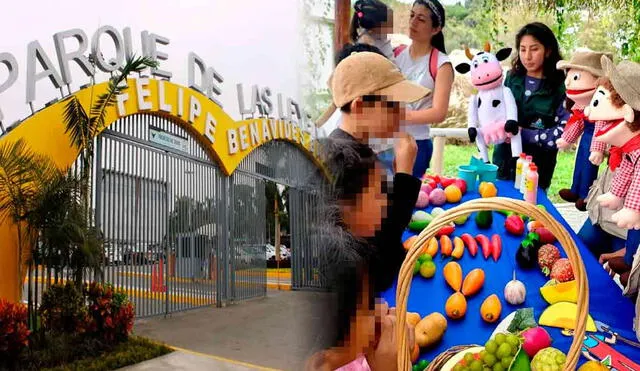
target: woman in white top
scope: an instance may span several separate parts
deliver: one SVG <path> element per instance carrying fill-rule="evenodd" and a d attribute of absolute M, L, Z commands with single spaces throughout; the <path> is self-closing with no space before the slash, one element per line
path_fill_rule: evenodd
<path fill-rule="evenodd" d="M 438 0 L 416 0 L 413 5 L 410 15 L 410 31 L 409 36 L 413 42 L 395 57 L 395 63 L 407 79 L 420 84 L 432 90 L 432 94 L 417 102 L 407 105 L 406 118 L 401 129 L 412 135 L 416 139 L 418 146 L 418 152 L 413 175 L 419 178 L 423 176 L 429 166 L 433 150 L 433 146 L 429 134 L 429 128 L 431 124 L 443 122 L 447 115 L 451 90 L 454 79 L 454 71 L 446 52 L 442 30 L 445 24 L 445 10 Z"/>

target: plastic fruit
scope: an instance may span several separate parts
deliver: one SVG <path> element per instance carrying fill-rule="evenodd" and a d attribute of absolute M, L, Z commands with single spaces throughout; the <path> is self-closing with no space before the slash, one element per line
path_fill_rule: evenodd
<path fill-rule="evenodd" d="M 498 234 L 494 234 L 491 239 L 491 254 L 495 262 L 496 261 L 498 260 L 501 254 L 502 250 L 502 241 L 499 235 Z"/>
<path fill-rule="evenodd" d="M 569 281 L 574 280 L 574 275 L 570 261 L 566 258 L 562 258 L 557 260 L 552 267 L 550 277 L 555 280 L 559 282 L 565 282 Z"/>
<path fill-rule="evenodd" d="M 403 246 L 405 250 L 409 250 L 413 245 L 417 239 L 417 235 L 416 237 L 415 235 L 408 238 L 403 242 Z"/>
<path fill-rule="evenodd" d="M 533 359 L 532 358 L 531 367 L 532 371 L 562 370 L 566 360 L 566 355 L 556 348 L 549 347 L 539 351 Z"/>
<path fill-rule="evenodd" d="M 453 248 L 452 242 L 449 236 L 445 235 L 444 235 L 440 237 L 440 243 L 441 251 L 442 255 L 446 256 L 450 256 L 452 252 Z"/>
<path fill-rule="evenodd" d="M 423 184 L 427 184 L 432 190 L 437 188 L 438 184 L 437 183 L 434 179 L 430 178 L 428 178 L 423 181 Z"/>
<path fill-rule="evenodd" d="M 453 258 L 460 259 L 462 256 L 464 252 L 464 243 L 461 238 L 456 236 L 455 238 L 454 236 L 453 243 L 454 247 L 452 252 L 451 255 Z"/>
<path fill-rule="evenodd" d="M 446 201 L 446 196 L 445 191 L 439 188 L 435 188 L 429 195 L 430 199 L 430 204 L 437 206 L 445 205 Z"/>
<path fill-rule="evenodd" d="M 414 265 L 413 274 L 413 275 L 417 274 L 420 270 L 421 262 L 417 261 L 416 261 Z"/>
<path fill-rule="evenodd" d="M 497 189 L 495 185 L 493 183 L 489 182 L 482 182 L 479 187 L 479 192 L 482 198 L 494 197 L 497 196 Z"/>
<path fill-rule="evenodd" d="M 454 223 L 457 225 L 461 225 L 466 223 L 469 217 L 469 214 L 466 214 L 454 219 Z"/>
<path fill-rule="evenodd" d="M 513 279 L 506 284 L 504 290 L 504 295 L 505 299 L 509 304 L 514 305 L 518 305 L 522 304 L 525 300 L 526 296 L 526 288 L 524 284 L 520 281 L 516 279 L 515 269 L 513 275 Z"/>
<path fill-rule="evenodd" d="M 429 195 L 426 193 L 422 191 L 420 191 L 418 195 L 417 201 L 416 204 L 416 208 L 426 208 L 429 204 Z"/>
<path fill-rule="evenodd" d="M 566 302 L 577 303 L 577 282 L 573 280 L 566 282 L 558 283 L 554 280 L 550 281 L 544 286 L 540 288 L 540 292 L 542 297 L 550 304 L 554 304 L 560 302 Z"/>
<path fill-rule="evenodd" d="M 610 369 L 601 363 L 596 361 L 589 361 L 585 363 L 577 370 L 580 371 L 607 371 Z"/>
<path fill-rule="evenodd" d="M 547 244 L 539 248 L 538 255 L 538 264 L 542 271 L 544 275 L 549 275 L 553 266 L 558 259 L 560 259 L 560 253 L 558 248 L 553 245 Z"/>
<path fill-rule="evenodd" d="M 472 256 L 475 256 L 478 248 L 476 240 L 470 234 L 466 233 L 461 236 L 461 238 L 465 244 L 469 252 Z"/>
<path fill-rule="evenodd" d="M 566 302 L 558 302 L 547 307 L 540 316 L 538 321 L 539 325 L 546 326 L 555 327 L 563 329 L 575 329 L 576 321 L 578 310 L 577 304 Z M 588 315 L 586 326 L 586 331 L 596 332 L 596 327 L 592 317 Z"/>
<path fill-rule="evenodd" d="M 440 341 L 447 328 L 447 320 L 443 315 L 437 312 L 435 312 L 428 315 L 418 322 L 415 328 L 415 335 L 416 343 L 421 347 L 428 347 Z"/>
<path fill-rule="evenodd" d="M 475 237 L 476 241 L 480 246 L 482 250 L 482 253 L 485 259 L 489 259 L 488 258 L 491 254 L 491 250 L 492 250 L 490 241 L 489 240 L 485 235 L 480 234 Z"/>
<path fill-rule="evenodd" d="M 436 207 L 432 209 L 431 214 L 433 218 L 435 218 L 445 212 L 444 208 Z"/>
<path fill-rule="evenodd" d="M 420 314 L 415 312 L 408 312 L 406 318 L 406 323 L 414 327 L 420 322 L 421 318 Z"/>
<path fill-rule="evenodd" d="M 418 344 L 416 343 L 414 343 L 414 348 L 412 349 L 411 358 L 411 363 L 415 363 L 418 359 L 420 354 L 420 348 Z"/>
<path fill-rule="evenodd" d="M 412 216 L 408 226 L 411 230 L 419 232 L 426 228 L 433 219 L 431 215 L 423 211 L 420 210 L 415 212 Z"/>
<path fill-rule="evenodd" d="M 541 243 L 546 244 L 551 244 L 557 241 L 554 235 L 547 229 L 543 227 L 538 227 L 533 229 L 533 232 L 537 233 L 540 237 L 540 239 Z"/>
<path fill-rule="evenodd" d="M 450 262 L 445 265 L 443 269 L 443 273 L 445 280 L 454 291 L 460 291 L 462 284 L 462 270 L 460 265 L 456 262 Z"/>
<path fill-rule="evenodd" d="M 429 184 L 425 183 L 424 182 L 421 186 L 420 191 L 426 193 L 427 195 L 428 196 L 431 192 L 433 189 Z"/>
<path fill-rule="evenodd" d="M 467 303 L 465 297 L 460 292 L 456 292 L 450 296 L 446 302 L 445 307 L 445 311 L 448 317 L 455 319 L 459 319 L 463 317 L 466 313 L 467 307 Z"/>
<path fill-rule="evenodd" d="M 462 293 L 466 296 L 471 296 L 475 294 L 480 291 L 484 284 L 485 280 L 485 274 L 483 270 L 479 268 L 476 268 L 469 272 L 466 276 L 462 285 Z"/>
<path fill-rule="evenodd" d="M 480 211 L 476 214 L 475 221 L 478 228 L 483 229 L 487 229 L 491 227 L 493 220 L 493 216 L 491 211 L 485 211 Z"/>
<path fill-rule="evenodd" d="M 520 216 L 516 215 L 511 215 L 506 218 L 504 226 L 507 231 L 511 234 L 517 236 L 521 236 L 524 232 L 525 227 L 524 222 Z"/>
<path fill-rule="evenodd" d="M 466 194 L 467 190 L 467 184 L 465 180 L 461 179 L 456 179 L 454 183 L 454 185 L 455 185 L 459 188 L 463 195 Z"/>
<path fill-rule="evenodd" d="M 460 202 L 460 201 L 462 197 L 462 193 L 460 189 L 455 185 L 449 185 L 444 190 L 447 202 L 451 203 L 455 203 Z"/>
<path fill-rule="evenodd" d="M 436 256 L 436 255 L 438 251 L 438 242 L 436 238 L 434 237 L 432 237 L 428 242 L 426 250 L 426 253 L 433 257 Z"/>
<path fill-rule="evenodd" d="M 455 230 L 455 224 L 451 223 L 450 224 L 443 227 L 436 233 L 436 237 L 440 237 L 444 235 L 450 236 Z"/>
<path fill-rule="evenodd" d="M 455 183 L 455 178 L 450 178 L 442 176 L 440 180 L 440 184 L 445 188 Z"/>
<path fill-rule="evenodd" d="M 419 270 L 422 277 L 427 278 L 431 278 L 435 275 L 436 269 L 436 267 L 433 261 L 426 261 L 421 264 L 421 265 Z"/>
<path fill-rule="evenodd" d="M 523 339 L 523 349 L 529 357 L 533 357 L 541 350 L 550 346 L 552 342 L 552 339 L 548 333 L 544 328 L 540 327 L 535 327 L 526 330 L 522 333 Z"/>
<path fill-rule="evenodd" d="M 480 309 L 482 318 L 487 322 L 492 323 L 497 321 L 500 317 L 502 307 L 499 299 L 497 295 L 493 294 L 484 300 L 482 304 Z M 499 358 L 504 358 L 503 356 Z"/>

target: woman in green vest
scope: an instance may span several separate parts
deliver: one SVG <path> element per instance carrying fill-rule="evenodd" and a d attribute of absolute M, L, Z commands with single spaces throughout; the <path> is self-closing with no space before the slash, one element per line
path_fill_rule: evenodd
<path fill-rule="evenodd" d="M 516 46 L 518 53 L 513 62 L 513 66 L 505 80 L 505 85 L 511 89 L 518 107 L 518 122 L 521 130 L 524 153 L 533 157 L 533 162 L 538 166 L 539 180 L 539 187 L 546 192 L 550 184 L 556 164 L 558 150 L 555 143 L 560 137 L 569 114 L 564 106 L 565 96 L 564 71 L 556 69 L 557 62 L 562 59 L 559 50 L 558 42 L 552 31 L 544 24 L 536 22 L 524 26 L 516 35 Z M 516 158 L 512 157 L 510 143 L 495 145 L 492 162 L 499 167 L 498 175 L 500 179 L 514 179 Z"/>

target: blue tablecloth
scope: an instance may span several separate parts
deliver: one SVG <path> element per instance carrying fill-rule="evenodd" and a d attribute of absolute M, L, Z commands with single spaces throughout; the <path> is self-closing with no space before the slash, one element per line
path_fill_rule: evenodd
<path fill-rule="evenodd" d="M 479 313 L 482 301 L 491 294 L 497 294 L 503 305 L 501 320 L 517 308 L 533 307 L 536 320 L 548 305 L 540 294 L 539 289 L 548 280 L 539 269 L 520 270 L 515 261 L 515 254 L 523 237 L 516 237 L 506 233 L 504 226 L 505 217 L 494 211 L 492 228 L 488 230 L 479 230 L 474 221 L 474 213 L 463 226 L 457 226 L 453 236 L 469 233 L 474 236 L 481 233 L 490 237 L 495 233 L 501 236 L 503 243 L 502 257 L 495 263 L 491 257 L 487 260 L 483 258 L 480 250 L 474 258 L 466 250 L 459 262 L 463 271 L 463 276 L 474 268 L 482 268 L 486 273 L 485 285 L 479 293 L 468 299 L 468 309 L 465 317 L 457 321 L 448 319 L 448 328 L 443 339 L 436 348 L 423 350 L 420 359 L 431 360 L 445 350 L 455 345 L 474 344 L 483 345 L 488 339 L 497 324 L 488 324 L 482 320 Z M 629 339 L 635 340 L 635 335 L 632 330 L 635 307 L 631 300 L 623 296 L 619 287 L 615 284 L 595 258 L 587 249 L 541 190 L 538 195 L 538 203 L 544 205 L 551 214 L 564 225 L 576 242 L 585 265 L 588 277 L 590 297 L 589 312 L 593 318 L 609 325 L 621 335 Z M 447 261 L 438 256 L 435 260 L 437 267 L 437 273 L 433 278 L 426 280 L 418 274 L 413 278 L 408 303 L 408 312 L 418 312 L 423 317 L 433 312 L 444 313 L 445 302 L 453 291 L 446 283 L 442 274 L 442 269 Z M 505 284 L 511 280 L 514 268 L 518 279 L 525 284 L 527 291 L 526 302 L 520 306 L 513 306 L 505 302 L 503 293 Z M 546 327 L 553 339 L 553 346 L 565 352 L 569 349 L 572 338 L 563 336 L 559 329 Z M 522 199 L 522 195 L 513 187 L 513 182 L 497 181 L 498 196 Z M 640 363 L 640 349 L 620 343 L 614 347 L 631 359 Z M 395 286 L 384 293 L 383 297 L 391 306 L 395 306 Z M 479 193 L 468 193 L 463 197 L 462 202 L 478 198 Z M 405 231 L 403 238 L 408 238 L 416 233 Z M 446 210 L 458 204 L 448 204 L 442 207 Z M 423 210 L 430 212 L 433 206 Z M 581 363 L 587 360 L 581 356 Z"/>

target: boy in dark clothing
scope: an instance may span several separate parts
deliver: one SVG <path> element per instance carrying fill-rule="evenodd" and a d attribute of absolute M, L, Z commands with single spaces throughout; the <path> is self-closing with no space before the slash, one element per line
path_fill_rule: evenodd
<path fill-rule="evenodd" d="M 376 314 L 376 299 L 381 291 L 388 289 L 396 279 L 405 255 L 401 237 L 411 217 L 420 187 L 420 181 L 411 175 L 417 150 L 415 140 L 407 134 L 398 138 L 395 147 L 395 173 L 392 183 L 388 184 L 383 166 L 367 143 L 370 137 L 381 138 L 397 136 L 400 120 L 404 112 L 401 102 L 415 101 L 429 93 L 428 89 L 407 82 L 391 62 L 375 53 L 363 52 L 349 56 L 337 66 L 332 79 L 332 92 L 335 105 L 343 111 L 342 124 L 323 142 L 324 163 L 333 177 L 328 211 L 324 219 L 325 227 L 321 234 L 327 238 L 320 273 L 328 280 L 337 300 L 326 310 L 335 316 L 325 330 L 332 331 L 330 349 L 317 354 L 310 360 L 308 369 L 335 369 L 354 360 L 361 362 L 363 357 L 372 370 L 396 370 L 397 344 L 386 344 L 396 336 L 384 336 L 396 330 L 392 327 L 375 325 L 377 321 L 392 323 L 385 312 L 380 320 Z"/>

